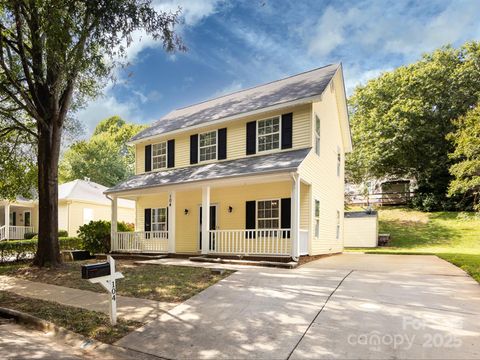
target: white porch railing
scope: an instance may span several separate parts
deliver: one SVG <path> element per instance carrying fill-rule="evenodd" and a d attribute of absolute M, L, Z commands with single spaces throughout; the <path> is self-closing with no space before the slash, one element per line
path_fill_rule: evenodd
<path fill-rule="evenodd" d="M 209 253 L 228 254 L 259 255 L 270 255 L 283 256 L 291 254 L 291 229 L 264 229 L 260 230 L 211 230 L 210 233 Z"/>
<path fill-rule="evenodd" d="M 24 239 L 25 234 L 34 232 L 34 227 L 32 226 L 9 226 L 9 230 L 8 239 L 11 240 L 17 240 Z M 7 239 L 6 232 L 6 228 L 7 227 L 3 226 L 0 229 L 0 240 L 5 240 Z"/>
<path fill-rule="evenodd" d="M 147 232 L 143 231 L 138 231 L 134 232 L 113 232 L 111 238 L 111 251 L 126 252 L 168 252 L 168 231 L 151 231 Z"/>

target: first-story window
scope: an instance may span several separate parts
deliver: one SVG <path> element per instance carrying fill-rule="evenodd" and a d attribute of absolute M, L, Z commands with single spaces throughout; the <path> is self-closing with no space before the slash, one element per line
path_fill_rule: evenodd
<path fill-rule="evenodd" d="M 167 208 L 155 208 L 157 209 L 152 209 L 152 214 L 151 227 L 152 231 L 166 231 L 167 229 Z"/>
<path fill-rule="evenodd" d="M 87 224 L 93 221 L 94 214 L 93 213 L 93 209 L 89 208 L 84 208 L 83 211 L 83 224 Z"/>
<path fill-rule="evenodd" d="M 167 143 L 165 142 L 164 142 L 152 145 L 152 169 L 159 169 L 166 168 L 167 164 Z"/>
<path fill-rule="evenodd" d="M 25 211 L 24 214 L 24 226 L 31 226 L 31 212 L 29 211 Z"/>
<path fill-rule="evenodd" d="M 279 149 L 280 145 L 280 117 L 270 118 L 271 119 L 260 120 L 257 122 L 258 134 L 257 132 L 258 146 L 258 150 L 259 152 L 272 150 Z"/>
<path fill-rule="evenodd" d="M 217 158 L 217 131 L 210 131 L 212 132 L 203 133 L 199 135 L 199 145 L 200 161 L 213 160 Z"/>
<path fill-rule="evenodd" d="M 336 227 L 336 239 L 339 239 L 340 235 L 340 211 L 337 210 Z"/>
<path fill-rule="evenodd" d="M 264 200 L 262 201 L 257 201 L 257 229 L 278 229 L 280 224 L 280 200 Z"/>
<path fill-rule="evenodd" d="M 315 201 L 315 237 L 318 238 L 319 238 L 320 222 L 320 201 L 316 200 Z"/>

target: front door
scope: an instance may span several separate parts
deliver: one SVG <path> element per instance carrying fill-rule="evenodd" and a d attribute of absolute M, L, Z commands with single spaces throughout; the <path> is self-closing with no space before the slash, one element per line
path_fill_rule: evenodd
<path fill-rule="evenodd" d="M 214 231 L 217 227 L 217 206 L 215 205 L 211 205 L 210 208 L 210 224 L 209 229 Z M 202 206 L 200 206 L 199 217 L 199 248 L 201 251 L 202 247 Z M 210 248 L 212 248 L 212 244 L 210 240 Z"/>

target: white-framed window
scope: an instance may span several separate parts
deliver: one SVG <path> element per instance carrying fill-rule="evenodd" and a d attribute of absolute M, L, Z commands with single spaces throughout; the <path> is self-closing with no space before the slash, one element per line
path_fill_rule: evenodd
<path fill-rule="evenodd" d="M 24 226 L 31 226 L 31 212 L 29 211 L 25 211 L 24 214 Z"/>
<path fill-rule="evenodd" d="M 167 166 L 167 142 L 161 142 L 163 143 L 153 144 L 152 147 L 152 168 L 153 170 L 166 168 Z"/>
<path fill-rule="evenodd" d="M 257 121 L 257 147 L 259 152 L 275 150 L 280 148 L 280 118 L 279 116 L 271 118 Z"/>
<path fill-rule="evenodd" d="M 320 156 L 320 119 L 316 114 L 315 117 L 315 132 L 314 130 L 315 138 L 315 151 L 318 156 Z"/>
<path fill-rule="evenodd" d="M 152 211 L 151 216 L 152 216 L 151 221 L 151 230 L 154 231 L 166 231 L 167 229 L 167 208 L 155 208 L 150 211 Z"/>
<path fill-rule="evenodd" d="M 257 201 L 257 229 L 276 229 L 280 228 L 280 199 L 275 199 L 273 200 L 261 200 Z"/>
<path fill-rule="evenodd" d="M 83 211 L 83 224 L 87 224 L 93 221 L 94 216 L 93 211 L 93 209 L 89 208 L 84 208 Z"/>
<path fill-rule="evenodd" d="M 336 226 L 336 239 L 339 239 L 340 235 L 340 211 L 338 210 L 337 209 Z"/>
<path fill-rule="evenodd" d="M 209 132 L 199 134 L 199 160 L 204 161 L 213 160 L 217 158 L 217 130 Z"/>
<path fill-rule="evenodd" d="M 337 147 L 337 176 L 340 176 L 341 170 L 341 154 L 340 149 L 341 148 Z"/>
<path fill-rule="evenodd" d="M 318 240 L 319 237 L 320 223 L 320 202 L 319 200 L 315 200 L 314 219 L 315 217 L 315 236 Z"/>

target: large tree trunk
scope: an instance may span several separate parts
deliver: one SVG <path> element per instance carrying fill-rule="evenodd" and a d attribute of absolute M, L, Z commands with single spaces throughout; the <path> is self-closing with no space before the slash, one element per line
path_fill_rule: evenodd
<path fill-rule="evenodd" d="M 61 134 L 61 129 L 58 125 L 58 119 L 52 119 L 49 126 L 38 125 L 38 179 L 39 213 L 38 246 L 34 260 L 34 264 L 38 266 L 58 266 L 61 262 L 58 238 L 58 166 L 60 150 Z"/>

